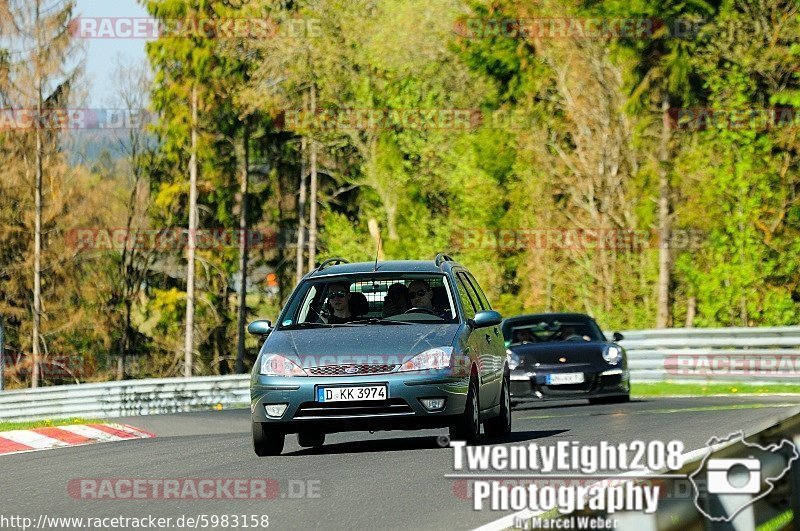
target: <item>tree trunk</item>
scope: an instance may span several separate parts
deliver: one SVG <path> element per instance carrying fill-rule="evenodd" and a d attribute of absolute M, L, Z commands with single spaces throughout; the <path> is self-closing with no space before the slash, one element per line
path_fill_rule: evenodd
<path fill-rule="evenodd" d="M 42 243 L 42 196 L 43 174 L 43 151 L 41 125 L 37 118 L 35 129 L 35 202 L 34 253 L 34 282 L 33 301 L 32 350 L 33 362 L 31 388 L 38 388 L 40 379 L 40 348 L 41 300 L 41 265 Z M 41 74 L 38 70 L 40 66 L 37 66 L 37 117 L 42 116 L 43 104 Z M 36 3 L 36 19 L 39 20 L 39 4 Z"/>
<path fill-rule="evenodd" d="M 235 372 L 240 375 L 245 372 L 244 366 L 245 348 L 245 325 L 247 310 L 246 296 L 247 292 L 248 244 L 248 222 L 247 218 L 249 181 L 249 133 L 246 123 L 238 146 L 236 155 L 240 165 L 240 191 L 241 195 L 240 220 L 240 239 L 239 243 L 241 280 L 237 321 L 237 354 Z"/>
<path fill-rule="evenodd" d="M 696 314 L 696 310 L 697 300 L 696 296 L 693 295 L 688 298 L 687 305 L 687 311 L 685 323 L 685 327 L 690 328 L 694 327 L 694 321 Z"/>
<path fill-rule="evenodd" d="M 309 236 L 309 248 L 308 269 L 313 270 L 316 266 L 317 225 L 317 208 L 318 204 L 317 199 L 317 145 L 313 137 L 310 137 L 310 213 Z M 311 103 L 310 108 L 311 116 L 315 116 L 316 108 L 316 93 L 315 84 L 311 85 Z"/>
<path fill-rule="evenodd" d="M 307 198 L 306 179 L 306 157 L 307 139 L 304 135 L 301 140 L 301 164 L 298 209 L 298 227 L 296 257 L 296 284 L 298 284 L 304 275 L 303 263 L 304 259 L 305 235 L 306 226 L 305 221 L 305 211 Z"/>
<path fill-rule="evenodd" d="M 129 334 L 131 319 L 131 302 L 129 298 L 131 291 L 127 290 L 125 294 L 126 298 L 124 302 L 125 308 L 123 334 L 121 339 L 117 367 L 117 374 L 116 378 L 121 381 L 125 379 L 125 362 L 126 356 L 129 346 Z M 127 279 L 124 280 L 127 284 Z M 127 246 L 127 241 L 125 243 Z"/>
<path fill-rule="evenodd" d="M 669 144 L 671 132 L 668 113 L 670 106 L 668 97 L 665 93 L 662 97 L 662 131 L 659 152 L 659 188 L 658 211 L 659 253 L 659 270 L 657 292 L 657 305 L 656 328 L 664 328 L 671 325 L 671 255 L 670 248 L 671 230 L 669 164 Z"/>
<path fill-rule="evenodd" d="M 194 300 L 195 276 L 195 251 L 197 231 L 197 127 L 197 88 L 193 85 L 191 96 L 191 146 L 189 167 L 190 175 L 189 220 L 188 251 L 187 278 L 187 294 L 186 321 L 184 363 L 184 377 L 192 377 L 193 357 Z"/>

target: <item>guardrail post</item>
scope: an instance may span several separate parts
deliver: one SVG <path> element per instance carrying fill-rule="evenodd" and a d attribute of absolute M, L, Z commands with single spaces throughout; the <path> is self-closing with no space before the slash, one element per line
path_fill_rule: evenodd
<path fill-rule="evenodd" d="M 4 348 L 4 329 L 3 320 L 0 316 L 0 391 L 4 391 L 4 369 L 5 365 Z"/>
<path fill-rule="evenodd" d="M 800 458 L 793 461 L 789 474 L 789 478 L 791 485 L 791 507 L 795 524 L 795 530 L 799 527 L 797 523 L 800 519 Z M 793 437 L 793 441 L 796 448 L 800 449 L 800 435 Z"/>

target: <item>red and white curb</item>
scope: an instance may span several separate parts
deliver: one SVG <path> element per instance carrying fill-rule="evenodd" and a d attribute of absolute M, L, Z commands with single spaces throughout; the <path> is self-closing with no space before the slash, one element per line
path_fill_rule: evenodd
<path fill-rule="evenodd" d="M 64 447 L 85 445 L 89 444 L 155 437 L 152 433 L 124 424 L 90 424 L 86 425 L 71 425 L 55 427 L 47 427 L 0 432 L 0 455 L 5 454 L 36 451 Z"/>

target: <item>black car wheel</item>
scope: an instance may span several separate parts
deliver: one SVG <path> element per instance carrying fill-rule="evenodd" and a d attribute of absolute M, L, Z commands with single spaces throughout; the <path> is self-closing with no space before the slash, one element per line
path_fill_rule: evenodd
<path fill-rule="evenodd" d="M 630 397 L 629 393 L 624 395 L 620 395 L 604 397 L 590 398 L 589 400 L 590 404 L 609 404 L 626 403 L 630 401 Z"/>
<path fill-rule="evenodd" d="M 285 439 L 285 434 L 279 432 L 265 431 L 264 427 L 264 423 L 256 422 L 252 422 L 252 434 L 254 451 L 259 457 L 279 455 L 283 450 Z"/>
<path fill-rule="evenodd" d="M 507 436 L 511 433 L 511 404 L 509 388 L 509 377 L 507 373 L 503 379 L 501 392 L 500 413 L 497 417 L 489 420 L 484 423 L 485 431 L 488 436 L 494 438 L 499 438 Z"/>
<path fill-rule="evenodd" d="M 480 436 L 479 401 L 477 386 L 474 376 L 470 381 L 464 413 L 458 417 L 456 423 L 450 426 L 449 432 L 451 440 L 463 440 L 469 444 L 474 444 L 478 442 Z"/>
<path fill-rule="evenodd" d="M 300 432 L 297 436 L 298 444 L 302 447 L 319 447 L 324 445 L 325 439 L 325 433 L 315 432 Z"/>

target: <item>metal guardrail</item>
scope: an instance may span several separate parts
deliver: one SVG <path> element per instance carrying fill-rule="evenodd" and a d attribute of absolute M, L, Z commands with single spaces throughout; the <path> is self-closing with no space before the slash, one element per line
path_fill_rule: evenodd
<path fill-rule="evenodd" d="M 622 332 L 625 337 L 620 343 L 627 350 L 632 382 L 685 381 L 779 383 L 797 383 L 800 379 L 800 326 L 765 328 L 683 329 L 633 330 Z M 49 387 L 0 393 L 0 420 L 10 421 L 70 417 L 99 418 L 180 412 L 212 407 L 218 404 L 225 406 L 249 403 L 249 375 L 133 380 Z"/>
<path fill-rule="evenodd" d="M 785 327 L 743 328 L 684 328 L 622 331 L 624 338 L 620 343 L 627 352 L 632 382 L 683 381 L 774 383 L 798 383 L 800 374 L 800 326 Z"/>
<path fill-rule="evenodd" d="M 0 393 L 0 420 L 7 421 L 35 420 L 49 418 L 66 418 L 70 417 L 99 418 L 171 413 L 204 409 L 218 405 L 225 406 L 249 403 L 249 375 L 231 375 L 184 378 L 147 379 L 57 386 Z"/>

